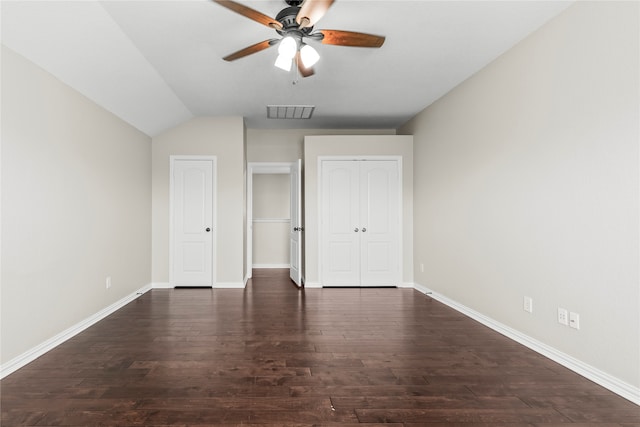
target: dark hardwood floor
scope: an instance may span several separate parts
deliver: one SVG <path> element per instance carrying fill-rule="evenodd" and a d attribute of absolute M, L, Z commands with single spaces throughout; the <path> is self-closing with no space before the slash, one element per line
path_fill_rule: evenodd
<path fill-rule="evenodd" d="M 165 425 L 274 426 L 446 426 L 640 426 L 640 408 L 549 360 L 496 333 L 416 291 L 405 289 L 312 289 L 298 291 L 282 270 L 257 270 L 246 290 L 153 290 L 0 382 L 2 425 L 155 426 Z"/>

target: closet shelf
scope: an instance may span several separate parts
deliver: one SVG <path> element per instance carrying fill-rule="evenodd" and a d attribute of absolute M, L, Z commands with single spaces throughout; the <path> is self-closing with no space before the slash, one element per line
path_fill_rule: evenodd
<path fill-rule="evenodd" d="M 253 218 L 253 222 L 256 223 L 287 223 L 291 222 L 290 218 Z"/>

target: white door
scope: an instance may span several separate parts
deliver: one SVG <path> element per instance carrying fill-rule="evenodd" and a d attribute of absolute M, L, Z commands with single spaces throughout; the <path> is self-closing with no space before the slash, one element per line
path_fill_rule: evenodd
<path fill-rule="evenodd" d="M 360 185 L 361 227 L 360 231 L 361 263 L 361 286 L 397 285 L 400 278 L 399 252 L 400 244 L 400 213 L 399 180 L 397 162 L 393 161 L 365 161 L 359 162 L 360 170 Z"/>
<path fill-rule="evenodd" d="M 215 240 L 214 217 L 215 159 L 172 159 L 171 201 L 172 223 L 172 237 L 171 252 L 172 256 L 171 285 L 176 286 L 213 286 L 214 268 L 214 244 Z"/>
<path fill-rule="evenodd" d="M 398 162 L 391 160 L 357 161 L 325 160 L 322 164 L 321 175 L 322 258 L 321 262 L 323 286 L 380 286 L 397 285 L 400 280 L 400 259 L 399 255 L 400 235 L 400 215 L 401 209 Z"/>
<path fill-rule="evenodd" d="M 303 229 L 302 218 L 302 199 L 301 195 L 302 187 L 302 160 L 299 160 L 292 164 L 290 175 L 290 246 L 290 277 L 298 287 L 302 286 L 302 233 Z"/>
<path fill-rule="evenodd" d="M 359 232 L 360 203 L 356 196 L 359 191 L 359 178 L 357 162 L 347 161 L 322 161 L 322 190 L 321 194 L 322 206 L 321 216 L 322 220 L 322 281 L 325 286 L 359 286 L 360 282 Z"/>

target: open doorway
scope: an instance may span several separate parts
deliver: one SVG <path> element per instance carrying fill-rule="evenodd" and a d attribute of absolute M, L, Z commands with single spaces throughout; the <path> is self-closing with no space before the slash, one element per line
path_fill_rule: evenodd
<path fill-rule="evenodd" d="M 250 278 L 254 268 L 286 268 L 290 270 L 290 277 L 298 286 L 302 286 L 301 250 L 302 246 L 301 201 L 301 161 L 291 163 L 249 163 L 247 178 L 247 244 L 247 271 Z"/>

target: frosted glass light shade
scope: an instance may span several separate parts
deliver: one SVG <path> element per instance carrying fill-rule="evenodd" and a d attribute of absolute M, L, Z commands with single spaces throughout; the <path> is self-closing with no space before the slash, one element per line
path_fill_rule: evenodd
<path fill-rule="evenodd" d="M 314 48 L 310 46 L 305 44 L 300 50 L 300 56 L 303 64 L 305 68 L 309 68 L 316 64 L 320 58 L 319 54 Z"/>
<path fill-rule="evenodd" d="M 287 36 L 282 39 L 279 45 L 278 50 L 279 55 L 290 59 L 294 58 L 297 51 L 297 42 L 293 37 Z"/>
<path fill-rule="evenodd" d="M 286 56 L 282 54 L 281 54 L 276 58 L 275 65 L 275 66 L 287 72 L 291 70 L 292 62 L 292 58 Z"/>

